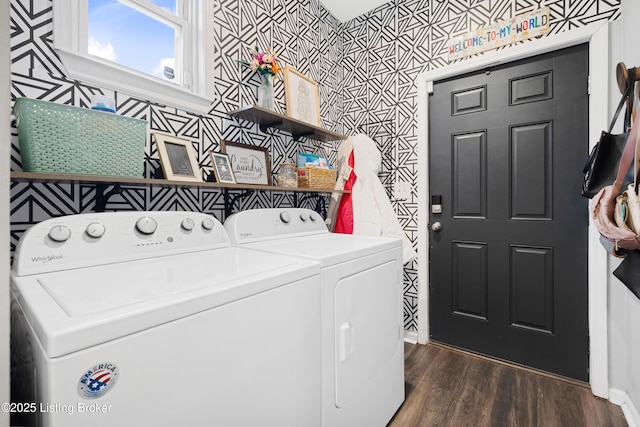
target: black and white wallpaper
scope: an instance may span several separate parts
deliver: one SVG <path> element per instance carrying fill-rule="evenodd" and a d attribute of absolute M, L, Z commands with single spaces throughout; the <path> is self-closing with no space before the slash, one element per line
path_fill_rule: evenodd
<path fill-rule="evenodd" d="M 417 247 L 417 112 L 416 79 L 423 72 L 448 65 L 446 45 L 449 38 L 503 19 L 545 6 L 551 9 L 551 34 L 572 30 L 596 21 L 617 19 L 620 15 L 620 0 L 394 0 L 346 23 L 341 23 L 317 0 L 215 0 L 214 43 L 206 48 L 215 58 L 215 94 L 211 110 L 203 115 L 181 110 L 99 87 L 88 86 L 68 78 L 52 44 L 52 0 L 11 0 L 11 52 L 12 98 L 27 97 L 78 106 L 88 106 L 90 94 L 103 93 L 116 98 L 118 114 L 149 121 L 151 131 L 160 131 L 189 139 L 194 145 L 204 176 L 211 172 L 207 151 L 218 150 L 221 139 L 268 147 L 274 172 L 278 164 L 302 151 L 322 153 L 334 159 L 339 142 L 321 143 L 309 140 L 294 142 L 289 135 L 275 131 L 262 132 L 252 123 L 232 119 L 225 113 L 254 103 L 258 78 L 235 61 L 247 57 L 251 46 L 271 47 L 285 64 L 292 66 L 319 83 L 322 122 L 325 128 L 348 135 L 364 131 L 376 140 L 383 156 L 380 178 L 390 192 L 394 181 L 405 181 L 412 184 L 412 197 L 405 201 L 393 201 L 396 211 L 409 238 Z M 11 188 L 11 247 L 13 251 L 21 234 L 34 223 L 56 216 L 93 211 L 96 186 L 88 184 L 13 182 Z M 107 203 L 107 210 L 191 210 L 212 213 L 221 221 L 225 220 L 223 192 L 215 189 L 127 185 Z M 426 262 L 419 259 L 404 269 L 404 313 L 406 330 L 415 331 L 417 326 L 417 262 Z M 294 202 L 291 192 L 273 191 L 256 191 L 239 201 L 236 209 L 291 206 Z M 145 156 L 145 177 L 152 177 L 160 165 L 155 145 L 149 136 Z M 21 171 L 20 155 L 14 122 L 12 141 L 11 170 Z M 285 112 L 284 84 L 280 81 L 275 84 L 277 111 Z M 308 207 L 318 207 L 316 201 L 310 200 Z"/>
<path fill-rule="evenodd" d="M 620 16 L 620 0 L 393 0 L 342 25 L 343 109 L 342 124 L 346 135 L 363 130 L 375 139 L 383 155 L 381 179 L 390 192 L 393 182 L 404 181 L 412 184 L 412 196 L 406 200 L 392 202 L 407 235 L 417 248 L 417 185 L 417 110 L 416 79 L 421 73 L 448 66 L 447 42 L 451 38 L 490 24 L 546 6 L 550 7 L 550 30 L 547 35 L 572 30 L 597 21 L 614 20 Z M 417 327 L 418 283 L 417 262 L 428 262 L 418 256 L 418 260 L 404 268 L 404 305 L 405 329 L 415 331 Z"/>

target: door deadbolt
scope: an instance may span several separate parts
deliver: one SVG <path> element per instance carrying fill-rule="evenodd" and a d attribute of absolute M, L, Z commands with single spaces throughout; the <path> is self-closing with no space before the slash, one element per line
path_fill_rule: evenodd
<path fill-rule="evenodd" d="M 433 214 L 442 214 L 442 196 L 440 195 L 432 195 L 431 198 L 431 210 Z"/>

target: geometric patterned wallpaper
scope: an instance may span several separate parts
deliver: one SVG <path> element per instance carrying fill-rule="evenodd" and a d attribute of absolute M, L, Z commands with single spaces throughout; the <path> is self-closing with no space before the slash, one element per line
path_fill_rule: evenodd
<path fill-rule="evenodd" d="M 84 107 L 88 106 L 90 94 L 101 93 L 115 97 L 117 114 L 147 120 L 150 132 L 145 151 L 145 178 L 153 177 L 160 166 L 157 150 L 151 136 L 151 131 L 161 131 L 192 141 L 204 178 L 211 172 L 208 151 L 218 151 L 221 139 L 269 147 L 273 174 L 277 173 L 277 165 L 301 151 L 321 153 L 334 159 L 337 143 L 327 144 L 304 139 L 295 143 L 290 135 L 275 131 L 261 132 L 254 123 L 232 120 L 225 112 L 254 103 L 258 80 L 256 75 L 237 63 L 236 59 L 248 59 L 251 46 L 272 47 L 284 62 L 311 76 L 320 83 L 323 126 L 341 132 L 339 91 L 334 90 L 339 77 L 334 71 L 337 67 L 341 47 L 337 46 L 339 23 L 316 1 L 303 5 L 296 0 L 287 5 L 282 2 L 224 0 L 216 2 L 215 9 L 214 42 L 208 49 L 215 59 L 215 93 L 211 111 L 203 115 L 177 109 L 103 88 L 88 86 L 66 77 L 62 63 L 53 49 L 52 0 L 11 0 L 11 48 L 12 98 L 27 97 Z M 21 234 L 31 225 L 51 217 L 94 210 L 95 185 L 13 182 L 11 190 L 11 247 L 13 251 Z M 223 192 L 218 189 L 193 187 L 189 188 L 136 185 L 122 185 L 122 192 L 110 199 L 106 210 L 191 210 L 212 213 L 221 221 L 225 220 Z M 240 200 L 236 209 L 294 205 L 294 193 L 278 191 L 256 191 Z M 17 133 L 13 122 L 11 170 L 21 170 Z M 284 112 L 284 84 L 276 80 L 277 110 Z M 316 200 L 311 198 L 302 206 L 316 208 Z M 231 197 L 243 192 L 230 190 Z"/>
<path fill-rule="evenodd" d="M 101 93 L 115 97 L 118 114 L 148 120 L 151 131 L 161 131 L 191 140 L 205 176 L 210 172 L 208 150 L 218 150 L 221 139 L 267 147 L 270 152 L 273 173 L 277 173 L 277 165 L 301 151 L 321 153 L 334 160 L 339 142 L 321 143 L 304 139 L 295 143 L 288 134 L 270 130 L 263 134 L 254 124 L 229 118 L 225 112 L 254 103 L 258 77 L 239 65 L 236 59 L 246 59 L 252 46 L 271 47 L 282 61 L 319 82 L 322 124 L 325 128 L 348 135 L 363 131 L 375 139 L 383 156 L 380 178 L 390 194 L 394 181 L 406 181 L 412 184 L 412 196 L 408 200 L 393 202 L 400 221 L 413 244 L 417 247 L 417 118 L 416 77 L 424 71 L 447 66 L 446 42 L 452 36 L 543 6 L 551 9 L 550 34 L 571 30 L 599 20 L 613 20 L 620 16 L 620 0 L 394 0 L 368 13 L 343 24 L 327 11 L 318 0 L 215 0 L 214 46 L 206 47 L 214 54 L 215 92 L 211 111 L 203 115 L 158 104 L 104 88 L 88 86 L 68 78 L 52 44 L 52 0 L 11 0 L 11 100 L 23 96 L 77 106 L 88 106 L 90 94 Z M 11 186 L 11 250 L 15 249 L 18 238 L 32 224 L 56 216 L 93 211 L 96 188 L 91 184 L 13 182 Z M 121 193 L 111 198 L 106 210 L 190 210 L 212 213 L 221 221 L 225 220 L 223 193 L 218 189 L 123 185 Z M 404 302 L 405 330 L 417 330 L 417 265 L 416 261 L 404 271 Z M 240 201 L 236 209 L 293 206 L 292 193 L 277 191 L 256 191 Z M 145 177 L 152 177 L 160 166 L 155 145 L 149 136 L 145 153 Z M 13 123 L 11 170 L 21 170 L 17 134 Z M 276 111 L 285 112 L 283 82 L 275 83 Z M 315 201 L 308 201 L 306 207 L 317 208 Z"/>
<path fill-rule="evenodd" d="M 547 5 L 550 9 L 550 34 L 572 30 L 596 21 L 617 19 L 620 15 L 620 0 L 394 0 L 344 24 L 342 30 L 344 87 L 342 124 L 347 135 L 365 128 L 375 138 L 387 162 L 383 162 L 382 179 L 390 190 L 394 181 L 404 181 L 412 184 L 412 196 L 406 200 L 393 202 L 398 217 L 409 238 L 417 247 L 417 186 L 422 184 L 417 181 L 417 94 L 416 79 L 421 73 L 444 67 L 448 64 L 447 42 L 450 38 Z M 404 302 L 405 330 L 417 330 L 417 263 L 427 261 L 419 258 L 404 270 Z"/>
<path fill-rule="evenodd" d="M 66 77 L 62 63 L 53 48 L 52 0 L 10 0 L 12 99 L 26 97 L 83 107 L 89 106 L 91 94 L 100 93 L 115 97 L 117 114 L 147 120 L 150 130 L 145 149 L 145 178 L 153 177 L 160 168 L 159 156 L 150 132 L 161 131 L 192 141 L 204 177 L 211 173 L 208 152 L 219 150 L 221 139 L 256 145 L 269 148 L 273 174 L 277 173 L 277 165 L 301 151 L 321 153 L 335 160 L 336 143 L 320 143 L 304 139 L 295 143 L 290 135 L 275 131 L 261 132 L 256 124 L 232 119 L 225 113 L 254 103 L 258 81 L 256 75 L 237 63 L 237 59 L 248 59 L 251 46 L 272 47 L 284 62 L 311 76 L 320 83 L 323 126 L 340 132 L 341 105 L 336 88 L 340 78 L 335 71 L 339 61 L 339 22 L 315 1 L 274 2 L 258 0 L 216 0 L 214 11 L 214 42 L 207 53 L 215 58 L 215 94 L 209 114 L 196 114 L 131 96 L 104 88 L 89 86 Z M 95 186 L 87 184 L 13 182 L 11 189 L 11 248 L 13 252 L 21 234 L 34 223 L 56 216 L 92 211 L 95 203 Z M 211 213 L 221 221 L 225 220 L 223 191 L 218 189 L 193 187 L 165 187 L 141 185 L 122 185 L 121 193 L 109 199 L 106 210 L 190 210 Z M 234 209 L 293 206 L 295 193 L 279 191 L 256 191 L 239 200 Z M 13 122 L 11 170 L 22 171 L 16 130 Z M 284 112 L 284 89 L 282 81 L 276 81 L 277 110 Z M 319 207 L 316 199 L 310 198 L 301 206 L 313 208 Z M 231 197 L 244 193 L 239 190 L 229 190 Z"/>

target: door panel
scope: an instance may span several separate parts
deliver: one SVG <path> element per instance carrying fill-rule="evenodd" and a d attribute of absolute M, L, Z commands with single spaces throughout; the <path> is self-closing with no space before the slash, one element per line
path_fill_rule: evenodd
<path fill-rule="evenodd" d="M 511 105 L 539 101 L 552 98 L 552 91 L 553 85 L 551 72 L 545 72 L 540 74 L 520 77 L 510 80 Z"/>
<path fill-rule="evenodd" d="M 459 217 L 465 217 L 486 218 L 486 135 L 484 131 L 453 136 L 452 146 L 453 152 L 454 198 L 453 202 L 454 216 Z"/>
<path fill-rule="evenodd" d="M 452 93 L 452 115 L 457 115 L 471 113 L 486 110 L 486 86 L 480 86 L 482 87 L 472 88 Z"/>
<path fill-rule="evenodd" d="M 511 130 L 511 151 L 512 155 L 511 174 L 511 219 L 525 219 L 542 218 L 551 219 L 552 183 L 552 167 L 553 163 L 552 138 L 552 126 L 550 122 L 536 124 L 513 126 Z"/>
<path fill-rule="evenodd" d="M 435 83 L 430 102 L 430 195 L 442 196 L 442 213 L 430 213 L 430 223 L 441 222 L 442 230 L 430 232 L 430 323 L 432 339 L 477 352 L 581 380 L 588 381 L 587 265 L 587 201 L 580 196 L 581 172 L 588 143 L 588 101 L 587 90 L 588 46 L 582 45 Z"/>
<path fill-rule="evenodd" d="M 511 297 L 511 318 L 510 322 L 512 326 L 527 328 L 553 334 L 553 250 L 549 248 L 543 248 L 516 246 L 512 246 L 510 262 L 511 266 L 511 287 L 510 291 Z"/>
<path fill-rule="evenodd" d="M 453 312 L 459 315 L 465 315 L 487 320 L 487 302 L 488 298 L 487 291 L 488 290 L 486 273 L 487 269 L 487 245 L 478 243 L 453 242 L 453 253 L 454 275 L 452 279 L 453 293 Z"/>

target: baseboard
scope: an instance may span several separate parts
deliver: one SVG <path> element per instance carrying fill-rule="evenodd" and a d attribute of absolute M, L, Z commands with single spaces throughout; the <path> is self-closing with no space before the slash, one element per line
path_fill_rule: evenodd
<path fill-rule="evenodd" d="M 640 427 L 640 414 L 631 400 L 627 392 L 618 389 L 612 388 L 609 391 L 609 400 L 613 403 L 620 406 L 622 410 L 629 427 Z"/>
<path fill-rule="evenodd" d="M 408 343 L 415 344 L 417 344 L 418 340 L 418 336 L 417 332 L 413 331 L 409 331 L 405 330 L 404 333 L 404 341 Z"/>

